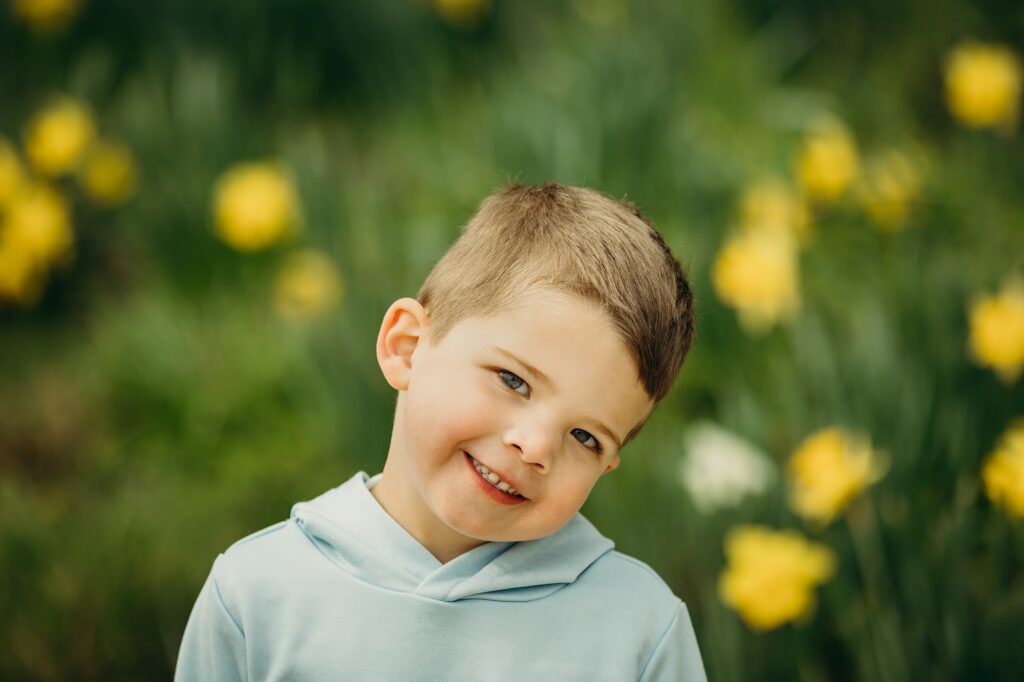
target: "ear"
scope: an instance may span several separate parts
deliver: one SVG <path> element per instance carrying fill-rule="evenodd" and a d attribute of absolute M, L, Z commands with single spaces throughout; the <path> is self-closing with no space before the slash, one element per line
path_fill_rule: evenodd
<path fill-rule="evenodd" d="M 412 298 L 401 298 L 393 303 L 384 315 L 377 341 L 376 350 L 378 362 L 384 376 L 392 388 L 401 391 L 407 389 L 411 371 L 413 354 L 425 337 L 429 324 L 427 312 L 418 301 Z"/>
<path fill-rule="evenodd" d="M 620 465 L 621 461 L 619 454 L 616 454 L 609 464 L 607 465 L 601 475 L 609 473 L 614 470 Z"/>

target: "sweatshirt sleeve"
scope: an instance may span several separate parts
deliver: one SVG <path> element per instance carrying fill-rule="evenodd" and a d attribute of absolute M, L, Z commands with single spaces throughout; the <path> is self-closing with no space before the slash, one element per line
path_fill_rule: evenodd
<path fill-rule="evenodd" d="M 706 676 L 695 635 L 686 606 L 680 602 L 673 620 L 657 645 L 640 676 L 640 682 L 665 682 L 669 681 L 706 682 Z"/>
<path fill-rule="evenodd" d="M 217 565 L 216 561 L 199 595 L 186 625 L 179 652 L 175 673 L 175 682 L 185 682 L 214 680 L 227 682 L 232 681 L 243 681 L 247 679 L 245 640 L 242 629 L 225 605 L 215 576 Z"/>

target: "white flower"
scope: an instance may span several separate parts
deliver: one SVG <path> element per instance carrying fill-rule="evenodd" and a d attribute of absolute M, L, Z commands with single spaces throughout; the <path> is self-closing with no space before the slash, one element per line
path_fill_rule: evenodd
<path fill-rule="evenodd" d="M 685 454 L 680 462 L 678 472 L 679 480 L 699 511 L 706 514 L 723 508 L 735 506 L 747 495 L 754 495 L 764 492 L 777 478 L 776 467 L 769 457 L 748 442 L 731 432 L 711 422 L 700 422 L 690 427 L 684 435 L 683 441 Z"/>

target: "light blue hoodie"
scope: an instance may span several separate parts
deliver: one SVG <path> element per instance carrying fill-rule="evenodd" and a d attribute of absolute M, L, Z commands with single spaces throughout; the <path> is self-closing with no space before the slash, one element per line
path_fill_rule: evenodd
<path fill-rule="evenodd" d="M 177 664 L 175 680 L 430 680 L 587 680 L 706 680 L 688 610 L 650 567 L 620 553 L 580 513 L 553 535 L 530 542 L 487 542 L 443 565 L 392 519 L 369 492 L 382 475 L 371 478 L 361 471 L 344 484 L 292 509 L 291 518 L 240 540 L 217 558 L 186 625 Z"/>

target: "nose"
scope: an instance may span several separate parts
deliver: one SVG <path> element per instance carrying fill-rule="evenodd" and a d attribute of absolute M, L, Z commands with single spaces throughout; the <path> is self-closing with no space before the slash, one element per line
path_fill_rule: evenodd
<path fill-rule="evenodd" d="M 502 441 L 506 445 L 517 449 L 522 461 L 532 466 L 538 473 L 547 474 L 550 470 L 557 441 L 551 431 L 539 424 L 519 423 L 505 430 Z"/>

